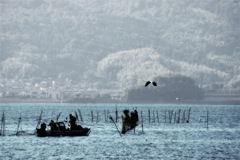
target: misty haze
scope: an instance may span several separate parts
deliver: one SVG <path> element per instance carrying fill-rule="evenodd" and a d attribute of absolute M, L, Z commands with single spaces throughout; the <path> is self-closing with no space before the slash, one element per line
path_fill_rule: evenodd
<path fill-rule="evenodd" d="M 204 95 L 233 95 L 235 103 L 239 103 L 240 84 L 240 1 L 236 0 L 220 0 L 198 1 L 186 0 L 176 1 L 146 0 L 132 1 L 126 0 L 116 1 L 106 0 L 102 1 L 96 0 L 86 1 L 50 0 L 0 0 L 1 24 L 1 42 L 0 51 L 1 57 L 0 74 L 0 99 L 13 98 L 27 99 L 31 98 L 38 99 L 54 99 L 69 102 L 139 102 L 148 102 L 171 101 L 177 98 L 200 101 L 204 99 Z M 149 80 L 155 80 L 159 84 L 157 89 L 153 87 L 144 88 L 144 83 Z M 146 92 L 156 96 L 149 99 L 144 96 Z M 165 82 L 161 81 L 165 76 Z M 145 97 L 144 101 L 141 97 Z"/>
<path fill-rule="evenodd" d="M 240 5 L 240 0 L 0 0 L 0 142 L 0 160 L 11 159 L 36 159 L 40 160 L 53 159 L 105 159 L 150 160 L 170 159 L 194 160 L 223 159 L 240 160 L 240 154 Z"/>

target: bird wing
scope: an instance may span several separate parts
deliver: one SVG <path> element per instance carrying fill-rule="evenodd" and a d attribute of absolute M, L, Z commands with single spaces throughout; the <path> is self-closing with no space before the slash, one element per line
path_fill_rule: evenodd
<path fill-rule="evenodd" d="M 152 82 L 148 81 L 145 83 L 145 87 L 146 87 Z"/>
<path fill-rule="evenodd" d="M 152 82 L 153 85 L 156 86 L 157 86 L 157 83 L 156 82 Z"/>

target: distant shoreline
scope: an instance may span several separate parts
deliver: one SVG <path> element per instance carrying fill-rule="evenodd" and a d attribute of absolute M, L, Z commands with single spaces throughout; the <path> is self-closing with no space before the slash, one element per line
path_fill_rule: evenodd
<path fill-rule="evenodd" d="M 60 103 L 60 101 L 58 100 L 42 99 L 28 99 L 12 98 L 0 98 L 0 103 Z"/>
<path fill-rule="evenodd" d="M 226 95 L 228 96 L 220 95 L 206 95 L 203 100 L 195 101 L 197 100 L 180 100 L 168 101 L 150 102 L 126 102 L 122 101 L 114 102 L 110 102 L 106 101 L 106 102 L 89 101 L 79 102 L 81 101 L 71 102 L 66 100 L 61 102 L 60 100 L 46 99 L 29 99 L 11 98 L 0 98 L 0 103 L 60 103 L 69 103 L 69 104 L 73 103 L 80 104 L 91 103 L 95 104 L 100 103 L 111 103 L 115 104 L 117 103 L 122 104 L 120 103 L 139 104 L 151 104 L 151 103 L 155 104 L 159 103 L 160 104 L 167 104 L 171 103 L 176 104 L 203 104 L 228 105 L 240 105 L 240 95 Z"/>

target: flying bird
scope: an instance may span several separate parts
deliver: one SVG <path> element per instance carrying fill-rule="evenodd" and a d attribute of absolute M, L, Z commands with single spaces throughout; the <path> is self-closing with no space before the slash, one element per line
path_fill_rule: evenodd
<path fill-rule="evenodd" d="M 176 100 L 180 100 L 181 99 L 177 97 Z"/>
<path fill-rule="evenodd" d="M 155 86 L 157 86 L 157 83 L 153 81 L 148 81 L 145 83 L 145 87 L 146 87 L 151 83 Z"/>

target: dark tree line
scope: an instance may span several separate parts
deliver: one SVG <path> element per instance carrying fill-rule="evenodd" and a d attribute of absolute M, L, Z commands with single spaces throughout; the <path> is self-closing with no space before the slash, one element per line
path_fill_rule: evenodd
<path fill-rule="evenodd" d="M 129 89 L 127 92 L 127 101 L 130 102 L 154 102 L 169 101 L 173 101 L 177 99 L 175 98 L 179 98 L 185 100 L 201 100 L 203 97 L 203 90 L 201 89 L 197 86 L 192 78 L 181 75 L 170 75 L 165 77 L 161 76 L 154 78 L 154 82 L 155 80 L 158 84 L 157 88 L 151 85 L 148 87 L 144 87 L 144 85 Z"/>

